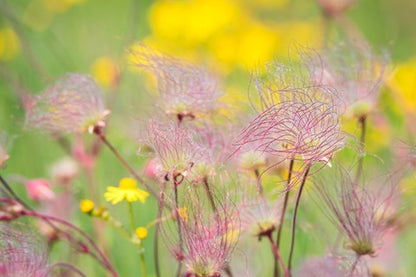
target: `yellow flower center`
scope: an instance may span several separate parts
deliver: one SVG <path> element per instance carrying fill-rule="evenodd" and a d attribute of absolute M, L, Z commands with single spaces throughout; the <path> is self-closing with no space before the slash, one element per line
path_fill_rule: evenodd
<path fill-rule="evenodd" d="M 119 183 L 119 188 L 127 190 L 135 190 L 137 187 L 137 183 L 134 179 L 130 178 L 122 178 Z"/>

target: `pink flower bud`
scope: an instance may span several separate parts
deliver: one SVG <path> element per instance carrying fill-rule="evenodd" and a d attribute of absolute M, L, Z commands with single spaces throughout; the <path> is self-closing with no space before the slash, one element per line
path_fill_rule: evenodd
<path fill-rule="evenodd" d="M 25 185 L 26 185 L 29 196 L 32 200 L 38 201 L 49 200 L 53 199 L 55 196 L 54 192 L 51 190 L 49 182 L 43 179 L 31 179 L 33 180 L 28 180 Z"/>

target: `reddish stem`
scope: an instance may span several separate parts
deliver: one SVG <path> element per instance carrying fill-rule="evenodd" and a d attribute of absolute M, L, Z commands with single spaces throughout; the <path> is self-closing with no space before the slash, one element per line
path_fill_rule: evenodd
<path fill-rule="evenodd" d="M 295 241 L 295 233 L 297 213 L 300 201 L 300 200 L 304 186 L 309 172 L 310 166 L 308 166 L 305 172 L 299 189 L 296 200 L 292 222 L 292 232 L 290 249 L 289 256 L 288 264 L 289 276 L 291 276 L 291 269 L 293 253 Z"/>
<path fill-rule="evenodd" d="M 269 233 L 266 235 L 269 240 L 271 245 L 272 245 L 273 251 L 274 254 L 279 263 L 283 270 L 284 274 L 285 277 L 291 276 L 290 275 L 287 269 L 284 264 L 282 259 L 279 253 L 278 247 L 277 246 L 274 242 L 272 238 L 271 233 Z"/>
<path fill-rule="evenodd" d="M 156 193 L 135 171 L 129 164 L 119 153 L 114 147 L 106 138 L 102 133 L 101 129 L 99 128 L 95 128 L 94 132 L 103 142 L 118 159 L 123 165 L 131 174 L 134 178 L 138 181 L 156 198 L 158 197 Z"/>
<path fill-rule="evenodd" d="M 101 261 L 100 261 L 105 268 L 110 272 L 113 277 L 118 277 L 118 275 L 115 271 L 106 257 L 97 246 L 94 242 L 91 237 L 89 237 L 86 233 L 76 226 L 64 220 L 51 216 L 40 214 L 36 212 L 32 211 L 23 210 L 20 214 L 23 216 L 34 217 L 49 221 L 56 222 L 72 229 L 79 233 L 82 237 L 86 239 L 87 241 L 97 253 L 101 259 Z"/>

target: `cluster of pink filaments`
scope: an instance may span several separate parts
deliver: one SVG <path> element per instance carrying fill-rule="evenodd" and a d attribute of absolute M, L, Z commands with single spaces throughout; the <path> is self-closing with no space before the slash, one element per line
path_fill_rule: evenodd
<path fill-rule="evenodd" d="M 104 118 L 110 113 L 105 108 L 102 94 L 100 89 L 93 79 L 89 75 L 75 74 L 68 74 L 61 78 L 53 85 L 49 87 L 40 95 L 25 98 L 26 122 L 27 126 L 32 127 L 53 133 L 67 133 L 92 132 L 95 127 L 104 127 Z"/>

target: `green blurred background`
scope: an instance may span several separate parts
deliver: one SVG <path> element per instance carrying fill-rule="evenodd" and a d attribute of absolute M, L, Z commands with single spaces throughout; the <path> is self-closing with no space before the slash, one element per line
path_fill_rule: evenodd
<path fill-rule="evenodd" d="M 129 63 L 128 48 L 142 42 L 176 56 L 183 57 L 209 67 L 223 77 L 225 94 L 222 100 L 243 109 L 247 108 L 247 88 L 252 70 L 270 60 L 287 56 L 289 44 L 296 43 L 319 49 L 329 34 L 333 40 L 347 36 L 346 26 L 378 49 L 386 49 L 390 52 L 392 63 L 379 106 L 385 117 L 381 123 L 375 119 L 369 132 L 371 143 L 369 152 L 383 156 L 393 155 L 388 150 L 395 139 L 409 139 L 416 112 L 416 2 L 412 0 L 359 0 L 339 18 L 329 20 L 323 16 L 318 4 L 311 0 L 234 0 L 148 1 L 121 0 L 115 1 L 90 0 L 0 0 L 0 131 L 5 131 L 11 143 L 8 152 L 11 157 L 1 175 L 12 180 L 15 174 L 30 178 L 50 178 L 50 166 L 67 154 L 54 139 L 43 134 L 37 134 L 24 129 L 24 113 L 19 99 L 23 93 L 38 93 L 56 78 L 68 72 L 78 72 L 92 74 L 105 93 L 112 113 L 109 118 L 108 136 L 137 170 L 144 165 L 145 159 L 136 155 L 137 145 L 134 139 L 134 120 L 146 114 L 155 85 Z M 110 245 L 110 255 L 120 276 L 140 276 L 137 250 L 110 228 L 103 228 Z M 295 260 L 297 264 L 304 258 L 301 252 L 310 255 L 322 253 L 324 241 L 312 223 L 315 215 L 303 209 Z M 96 178 L 102 192 L 109 186 L 116 186 L 120 178 L 127 176 L 127 172 L 107 150 L 103 149 L 98 160 Z M 415 276 L 416 271 L 413 259 L 416 242 L 410 231 L 404 233 L 400 241 L 402 276 Z M 91 219 L 78 211 L 78 199 L 89 196 L 86 189 L 86 177 L 81 173 L 74 183 L 73 222 L 92 233 Z M 138 222 L 144 225 L 156 218 L 156 203 L 151 199 L 145 204 L 134 204 Z M 89 259 L 80 259 L 81 267 L 88 276 L 104 276 L 104 272 Z M 149 275 L 153 273 L 152 235 L 144 243 Z M 59 244 L 51 254 L 53 262 L 65 257 L 64 246 Z M 125 222 L 123 203 L 115 207 L 110 207 L 112 213 Z M 26 199 L 25 187 L 11 181 L 16 191 Z M 264 253 L 270 258 L 267 245 Z M 353 131 L 356 126 L 345 126 Z M 169 254 L 164 250 L 165 261 Z M 105 204 L 101 192 L 100 201 Z"/>

